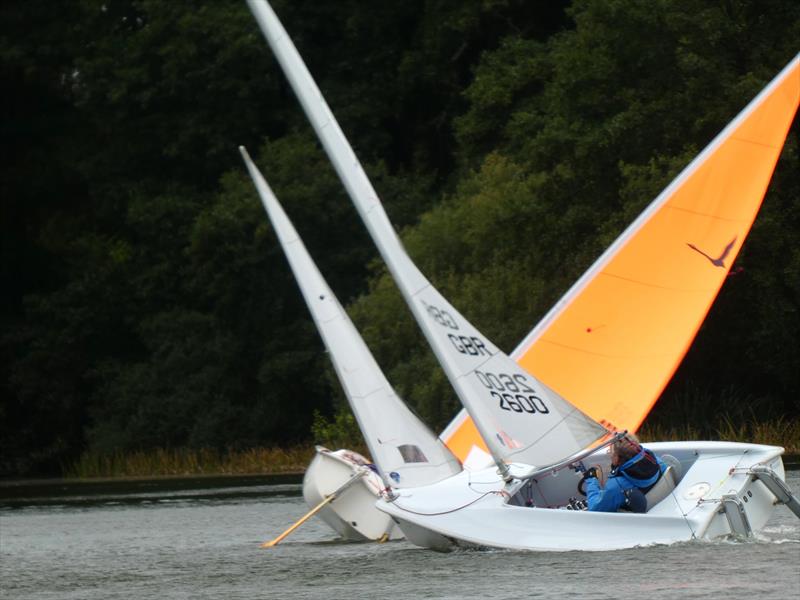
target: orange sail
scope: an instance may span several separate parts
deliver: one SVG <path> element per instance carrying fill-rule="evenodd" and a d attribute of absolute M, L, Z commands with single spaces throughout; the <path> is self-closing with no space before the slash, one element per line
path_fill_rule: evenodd
<path fill-rule="evenodd" d="M 612 429 L 636 431 L 677 369 L 719 291 L 756 217 L 800 100 L 800 58 L 799 54 L 681 173 L 622 234 L 539 323 L 512 355 L 519 364 L 591 417 Z M 474 445 L 485 449 L 468 417 L 462 411 L 441 435 L 447 445 L 463 462 Z"/>

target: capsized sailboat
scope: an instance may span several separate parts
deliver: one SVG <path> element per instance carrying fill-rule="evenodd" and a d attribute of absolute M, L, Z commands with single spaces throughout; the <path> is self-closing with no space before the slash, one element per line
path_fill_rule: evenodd
<path fill-rule="evenodd" d="M 266 181 L 242 146 L 241 154 L 324 343 L 376 466 L 377 473 L 369 469 L 364 458 L 350 451 L 332 452 L 320 447 L 305 475 L 303 490 L 306 501 L 313 508 L 355 476 L 361 478 L 320 511 L 321 518 L 344 538 L 350 540 L 397 538 L 402 535 L 390 517 L 374 509 L 375 498 L 385 489 L 425 486 L 454 475 L 462 469 L 459 462 L 442 443 L 399 398 L 385 377 L 370 351 L 314 263 L 298 234 Z"/>
<path fill-rule="evenodd" d="M 595 513 L 554 509 L 573 507 L 580 458 L 609 468 L 607 456 L 601 451 L 577 453 L 591 444 L 600 427 L 541 382 L 523 373 L 519 380 L 511 360 L 491 344 L 436 291 L 407 257 L 369 181 L 297 52 L 269 6 L 262 0 L 248 0 L 268 41 L 409 306 L 494 459 L 501 482 L 492 469 L 477 473 L 464 472 L 433 485 L 406 490 L 394 498 L 378 501 L 378 507 L 395 517 L 409 540 L 426 547 L 444 547 L 454 544 L 542 550 L 609 549 L 737 533 L 745 534 L 764 525 L 784 481 L 781 448 L 746 444 L 688 442 L 651 445 L 660 453 L 670 453 L 672 466 L 661 478 L 658 495 L 649 498 L 647 514 Z M 771 84 L 789 92 L 792 113 L 797 107 L 797 65 L 793 63 Z M 548 431 L 536 427 L 545 421 L 553 427 Z"/>

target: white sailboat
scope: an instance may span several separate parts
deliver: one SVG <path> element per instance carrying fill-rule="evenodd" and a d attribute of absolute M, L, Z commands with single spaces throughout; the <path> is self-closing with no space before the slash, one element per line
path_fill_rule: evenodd
<path fill-rule="evenodd" d="M 651 204 L 536 327 L 515 354 L 522 364 L 541 369 L 560 390 L 586 385 L 586 376 L 605 368 L 616 394 L 602 399 L 616 402 L 601 409 L 606 424 L 632 419 L 637 427 L 679 362 L 716 295 L 757 212 L 800 99 L 800 55 L 795 57 L 774 79 Z M 546 550 L 605 550 L 734 534 L 747 535 L 765 525 L 775 503 L 784 502 L 800 518 L 800 502 L 786 486 L 780 447 L 716 442 L 650 443 L 649 448 L 672 459 L 671 472 L 649 493 L 647 514 L 600 513 L 552 510 L 569 505 L 568 498 L 575 494 L 576 472 L 567 468 L 570 461 L 532 473 L 523 466 L 514 467 L 515 483 L 501 487 L 488 483 L 479 498 L 463 491 L 457 477 L 378 505 L 399 520 L 404 531 L 423 545 L 443 547 L 452 544 Z M 616 343 L 630 352 L 613 355 L 606 351 L 608 340 L 594 340 L 586 324 L 600 312 L 604 311 Z M 644 340 L 635 320 L 644 309 L 662 335 L 650 341 L 650 356 L 638 360 L 631 350 Z M 648 405 L 627 408 L 627 387 L 642 391 Z M 608 470 L 608 457 L 596 452 L 584 460 Z M 697 238 L 702 248 L 719 247 L 719 256 L 698 250 Z M 619 364 L 636 365 L 637 369 L 620 370 Z M 626 294 L 618 294 L 615 285 L 626 286 Z M 573 366 L 585 377 L 574 378 Z"/>
<path fill-rule="evenodd" d="M 262 0 L 248 0 L 266 37 L 414 315 L 484 441 L 498 468 L 478 473 L 464 472 L 433 485 L 402 491 L 396 497 L 378 502 L 378 508 L 392 515 L 412 542 L 428 547 L 446 547 L 456 544 L 524 549 L 559 550 L 577 549 L 592 550 L 618 548 L 738 533 L 745 534 L 764 525 L 777 499 L 796 507 L 798 502 L 785 487 L 781 448 L 749 444 L 688 442 L 652 444 L 653 450 L 673 455 L 673 468 L 649 494 L 647 514 L 593 513 L 575 510 L 553 510 L 571 506 L 580 475 L 572 468 L 581 459 L 609 467 L 607 457 L 600 451 L 585 450 L 606 431 L 495 348 L 434 289 L 408 258 L 360 165 L 297 52 L 269 6 Z M 793 114 L 798 102 L 797 58 L 745 112 L 733 129 L 739 131 L 765 98 L 788 95 Z M 678 178 L 689 178 L 703 171 L 709 149 Z M 649 222 L 647 213 L 639 224 Z"/>
<path fill-rule="evenodd" d="M 358 479 L 319 512 L 321 518 L 344 538 L 350 540 L 375 540 L 402 537 L 389 515 L 375 510 L 374 505 L 378 495 L 388 488 L 399 489 L 429 485 L 458 473 L 461 469 L 459 462 L 436 436 L 402 402 L 386 379 L 376 361 L 314 263 L 297 233 L 268 184 L 244 148 L 240 148 L 245 163 L 330 357 L 378 471 L 371 471 L 365 459 L 356 453 L 344 450 L 333 452 L 320 447 L 305 476 L 303 490 L 307 503 L 313 507 L 354 478 Z"/>

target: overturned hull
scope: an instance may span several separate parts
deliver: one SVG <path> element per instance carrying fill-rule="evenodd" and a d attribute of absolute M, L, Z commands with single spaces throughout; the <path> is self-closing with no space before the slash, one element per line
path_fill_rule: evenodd
<path fill-rule="evenodd" d="M 375 503 L 383 486 L 380 477 L 370 469 L 361 479 L 339 493 L 335 499 L 324 507 L 317 515 L 344 539 L 350 541 L 362 541 L 396 539 L 402 537 L 402 533 L 390 516 L 375 509 Z M 306 471 L 303 482 L 303 496 L 310 509 L 315 507 L 351 479 L 364 471 L 367 460 L 350 450 L 338 450 L 334 452 L 322 447 L 317 447 L 317 453 Z"/>
<path fill-rule="evenodd" d="M 648 510 L 645 514 L 592 512 L 577 509 L 583 498 L 576 489 L 581 474 L 572 469 L 544 473 L 535 479 L 508 485 L 500 480 L 494 469 L 471 473 L 465 472 L 436 485 L 400 491 L 394 501 L 380 500 L 376 507 L 395 518 L 411 543 L 443 551 L 457 546 L 549 551 L 601 551 L 735 535 L 745 535 L 763 528 L 778 500 L 750 469 L 759 465 L 766 467 L 782 482 L 785 478 L 780 447 L 720 442 L 669 442 L 648 444 L 659 455 L 672 457 L 674 484 L 662 498 L 648 498 Z M 609 457 L 602 451 L 585 459 L 585 465 L 598 465 L 608 473 Z M 511 471 L 521 473 L 520 466 L 514 466 Z"/>

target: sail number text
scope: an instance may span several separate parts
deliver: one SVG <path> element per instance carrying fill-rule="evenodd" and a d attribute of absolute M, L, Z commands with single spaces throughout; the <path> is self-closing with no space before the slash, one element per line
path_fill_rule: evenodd
<path fill-rule="evenodd" d="M 484 355 L 491 356 L 491 352 L 486 346 L 481 338 L 474 336 L 469 336 L 452 333 L 448 333 L 447 337 L 459 353 L 474 356 Z M 457 322 L 449 312 L 423 302 L 427 312 L 433 320 L 441 326 L 454 331 L 459 329 Z"/>
<path fill-rule="evenodd" d="M 544 402 L 527 382 L 527 378 L 521 374 L 492 373 L 475 370 L 475 374 L 484 387 L 490 390 L 490 394 L 499 401 L 499 405 L 501 409 L 515 412 L 532 414 L 537 413 L 548 414 L 549 410 Z"/>

